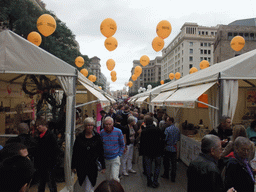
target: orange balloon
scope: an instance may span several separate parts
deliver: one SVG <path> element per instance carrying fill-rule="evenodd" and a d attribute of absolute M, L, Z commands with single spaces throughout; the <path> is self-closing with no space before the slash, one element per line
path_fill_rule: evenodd
<path fill-rule="evenodd" d="M 162 49 L 164 46 L 164 40 L 163 39 L 159 37 L 155 37 L 152 42 L 152 45 L 153 49 L 157 52 L 161 50 L 162 50 Z"/>
<path fill-rule="evenodd" d="M 192 67 L 189 72 L 191 74 L 197 72 L 199 70 L 195 67 Z"/>
<path fill-rule="evenodd" d="M 92 82 L 93 80 L 93 75 L 89 75 L 88 79 Z"/>
<path fill-rule="evenodd" d="M 132 80 L 135 81 L 137 80 L 137 77 L 134 73 L 132 76 Z"/>
<path fill-rule="evenodd" d="M 83 57 L 79 56 L 75 59 L 75 63 L 77 67 L 82 67 L 84 65 L 84 61 Z"/>
<path fill-rule="evenodd" d="M 116 76 L 112 76 L 111 78 L 112 82 L 114 82 L 118 79 L 117 78 Z"/>
<path fill-rule="evenodd" d="M 160 83 L 162 86 L 164 84 L 164 80 L 161 80 Z"/>
<path fill-rule="evenodd" d="M 232 39 L 230 44 L 231 48 L 235 51 L 239 51 L 242 50 L 243 46 L 244 48 L 245 43 L 245 39 L 241 36 L 237 35 L 239 36 L 236 36 Z"/>
<path fill-rule="evenodd" d="M 110 37 L 106 39 L 104 44 L 107 50 L 112 51 L 116 49 L 118 45 L 118 44 L 117 40 L 113 37 Z"/>
<path fill-rule="evenodd" d="M 95 75 L 92 75 L 92 82 L 95 82 L 97 78 Z"/>
<path fill-rule="evenodd" d="M 140 66 L 136 66 L 134 70 L 134 73 L 138 78 L 142 72 L 142 68 Z"/>
<path fill-rule="evenodd" d="M 174 75 L 175 74 L 171 73 L 170 72 L 169 77 L 172 81 L 174 79 Z"/>
<path fill-rule="evenodd" d="M 88 70 L 87 69 L 83 69 L 80 71 L 86 78 L 88 75 Z"/>
<path fill-rule="evenodd" d="M 117 29 L 117 27 L 116 23 L 113 19 L 109 18 L 105 19 L 104 19 L 101 24 L 100 26 L 100 30 L 103 35 L 108 38 L 109 37 L 113 36 L 115 33 Z"/>
<path fill-rule="evenodd" d="M 130 80 L 128 83 L 129 88 L 130 87 L 134 86 L 133 85 L 133 84 Z"/>
<path fill-rule="evenodd" d="M 51 35 L 56 29 L 56 23 L 55 19 L 50 15 L 48 14 L 44 14 L 40 16 L 37 21 L 37 27 L 40 33 L 46 37 Z"/>
<path fill-rule="evenodd" d="M 29 33 L 27 37 L 27 40 L 36 45 L 36 46 L 40 46 L 40 45 L 42 41 L 41 35 L 37 32 L 33 31 L 34 32 Z"/>
<path fill-rule="evenodd" d="M 114 69 L 115 65 L 115 61 L 112 59 L 108 59 L 106 63 L 107 68 L 110 72 L 111 71 Z"/>
<path fill-rule="evenodd" d="M 140 59 L 140 62 L 142 66 L 145 66 L 149 64 L 150 60 L 148 56 L 147 55 L 143 55 Z"/>
<path fill-rule="evenodd" d="M 179 72 L 176 72 L 175 74 L 175 78 L 178 79 L 180 79 L 181 75 Z"/>
<path fill-rule="evenodd" d="M 163 20 L 159 22 L 157 26 L 156 31 L 157 35 L 163 39 L 167 38 L 171 33 L 172 29 L 170 22 L 166 20 Z"/>
<path fill-rule="evenodd" d="M 113 77 L 117 75 L 116 71 L 111 71 L 110 75 L 112 76 L 110 77 Z"/>
<path fill-rule="evenodd" d="M 209 62 L 206 60 L 202 60 L 200 63 L 200 69 L 204 69 L 208 67 L 209 67 Z"/>
<path fill-rule="evenodd" d="M 102 87 L 101 86 L 97 87 L 102 90 Z"/>

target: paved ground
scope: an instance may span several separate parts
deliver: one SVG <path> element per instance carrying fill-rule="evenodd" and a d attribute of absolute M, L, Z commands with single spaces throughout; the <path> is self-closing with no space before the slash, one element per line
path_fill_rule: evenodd
<path fill-rule="evenodd" d="M 183 162 L 179 161 L 177 165 L 177 173 L 176 182 L 174 183 L 169 180 L 159 177 L 159 181 L 160 185 L 158 188 L 153 188 L 147 187 L 147 183 L 146 176 L 143 175 L 142 164 L 141 158 L 140 156 L 138 163 L 139 164 L 133 164 L 133 169 L 137 171 L 137 174 L 131 174 L 131 172 L 129 176 L 123 176 L 121 180 L 121 184 L 124 188 L 126 192 L 157 192 L 155 191 L 164 192 L 170 192 L 168 191 L 177 192 L 186 192 L 186 188 L 187 182 L 186 173 L 187 167 Z M 100 173 L 98 177 L 98 179 L 95 188 L 104 180 L 105 180 L 105 176 L 104 175 Z M 65 185 L 65 183 L 58 183 L 58 191 L 60 191 Z M 30 190 L 30 192 L 37 192 L 35 184 Z M 163 173 L 163 166 L 162 166 L 160 174 L 161 176 Z M 48 192 L 49 191 L 47 187 L 46 192 Z"/>

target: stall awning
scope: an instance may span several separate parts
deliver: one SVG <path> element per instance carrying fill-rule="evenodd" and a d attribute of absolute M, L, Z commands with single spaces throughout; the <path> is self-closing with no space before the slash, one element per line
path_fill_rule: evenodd
<path fill-rule="evenodd" d="M 135 103 L 135 104 L 140 105 L 144 104 L 142 103 L 150 96 L 145 96 L 138 98 Z"/>
<path fill-rule="evenodd" d="M 106 94 L 105 97 L 110 100 L 111 104 L 117 103 L 116 102 L 116 100 L 111 97 L 111 96 Z"/>
<path fill-rule="evenodd" d="M 101 103 L 101 107 L 103 108 L 110 105 L 110 103 L 108 99 L 101 93 L 92 87 L 83 82 L 84 81 L 79 80 L 80 83 L 91 93 L 99 100 L 97 101 Z"/>
<path fill-rule="evenodd" d="M 176 90 L 172 90 L 174 91 L 170 91 L 161 93 L 157 96 L 151 101 L 151 104 L 157 106 L 163 106 L 164 101 L 173 94 Z"/>
<path fill-rule="evenodd" d="M 217 82 L 213 82 L 213 83 L 202 84 L 200 85 L 189 87 L 179 89 L 174 93 L 169 98 L 165 100 L 164 104 L 168 106 L 186 108 L 195 108 L 195 103 L 199 97 L 216 83 Z"/>

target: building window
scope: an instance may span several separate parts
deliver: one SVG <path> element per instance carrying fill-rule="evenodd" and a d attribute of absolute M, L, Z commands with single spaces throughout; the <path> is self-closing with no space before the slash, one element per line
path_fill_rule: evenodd
<path fill-rule="evenodd" d="M 204 60 L 207 60 L 207 57 L 204 57 Z"/>
<path fill-rule="evenodd" d="M 203 57 L 200 57 L 200 61 L 204 60 L 203 59 Z"/>
<path fill-rule="evenodd" d="M 211 50 L 208 50 L 208 54 L 211 54 Z"/>
<path fill-rule="evenodd" d="M 209 56 L 208 58 L 208 62 L 211 62 L 211 58 Z"/>
<path fill-rule="evenodd" d="M 211 43 L 208 43 L 208 47 L 211 47 Z"/>
<path fill-rule="evenodd" d="M 208 31 L 206 31 L 206 35 L 208 35 Z"/>
<path fill-rule="evenodd" d="M 228 32 L 228 40 L 232 40 L 233 37 L 232 32 Z"/>
<path fill-rule="evenodd" d="M 239 34 L 235 32 L 234 35 L 235 36 L 237 36 Z"/>
<path fill-rule="evenodd" d="M 214 36 L 214 32 L 211 32 L 211 35 Z"/>
<path fill-rule="evenodd" d="M 202 43 L 201 41 L 200 46 L 203 46 L 203 42 Z"/>
<path fill-rule="evenodd" d="M 202 31 L 202 35 L 204 35 L 204 31 Z"/>
<path fill-rule="evenodd" d="M 183 49 L 182 51 L 182 56 L 183 54 Z"/>
<path fill-rule="evenodd" d="M 200 53 L 201 54 L 203 54 L 203 50 L 201 48 Z"/>
<path fill-rule="evenodd" d="M 189 45 L 192 46 L 193 46 L 193 42 L 190 42 Z"/>
<path fill-rule="evenodd" d="M 207 54 L 207 50 L 204 50 L 204 54 Z"/>
<path fill-rule="evenodd" d="M 189 64 L 189 68 L 190 70 L 193 66 L 193 64 Z"/>
<path fill-rule="evenodd" d="M 249 41 L 250 40 L 254 40 L 254 33 L 250 33 Z"/>
<path fill-rule="evenodd" d="M 188 50 L 190 51 L 190 54 L 193 54 L 193 49 Z"/>
<path fill-rule="evenodd" d="M 247 33 L 244 34 L 245 40 L 249 40 L 249 34 Z"/>
<path fill-rule="evenodd" d="M 204 43 L 204 46 L 207 47 L 207 43 Z"/>

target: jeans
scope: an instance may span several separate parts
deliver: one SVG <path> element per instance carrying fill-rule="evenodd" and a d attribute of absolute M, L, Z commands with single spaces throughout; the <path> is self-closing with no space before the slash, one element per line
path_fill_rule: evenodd
<path fill-rule="evenodd" d="M 164 154 L 163 159 L 164 171 L 164 175 L 169 177 L 169 173 L 170 163 L 171 160 L 171 179 L 174 180 L 175 180 L 177 167 L 177 152 L 175 152 L 165 151 Z"/>
<path fill-rule="evenodd" d="M 157 184 L 158 182 L 158 178 L 160 173 L 161 163 L 161 156 L 159 157 L 151 157 L 145 156 L 144 161 L 145 159 L 145 165 L 147 177 L 147 180 L 148 184 L 152 183 L 151 174 L 152 166 L 152 162 L 155 161 L 155 167 L 153 175 L 153 184 Z"/>
<path fill-rule="evenodd" d="M 51 192 L 57 192 L 57 186 L 55 180 L 55 171 L 56 170 L 47 168 L 45 169 L 39 169 L 38 171 L 40 176 L 40 180 L 38 188 L 38 192 L 44 192 L 45 190 L 45 186 L 48 180 L 49 180 L 48 184 L 50 191 Z"/>
<path fill-rule="evenodd" d="M 113 179 L 119 182 L 120 182 L 119 178 L 119 174 L 120 164 L 121 164 L 120 162 L 120 158 L 118 155 L 116 158 L 109 160 L 105 159 L 106 167 L 106 179 L 109 180 Z"/>

